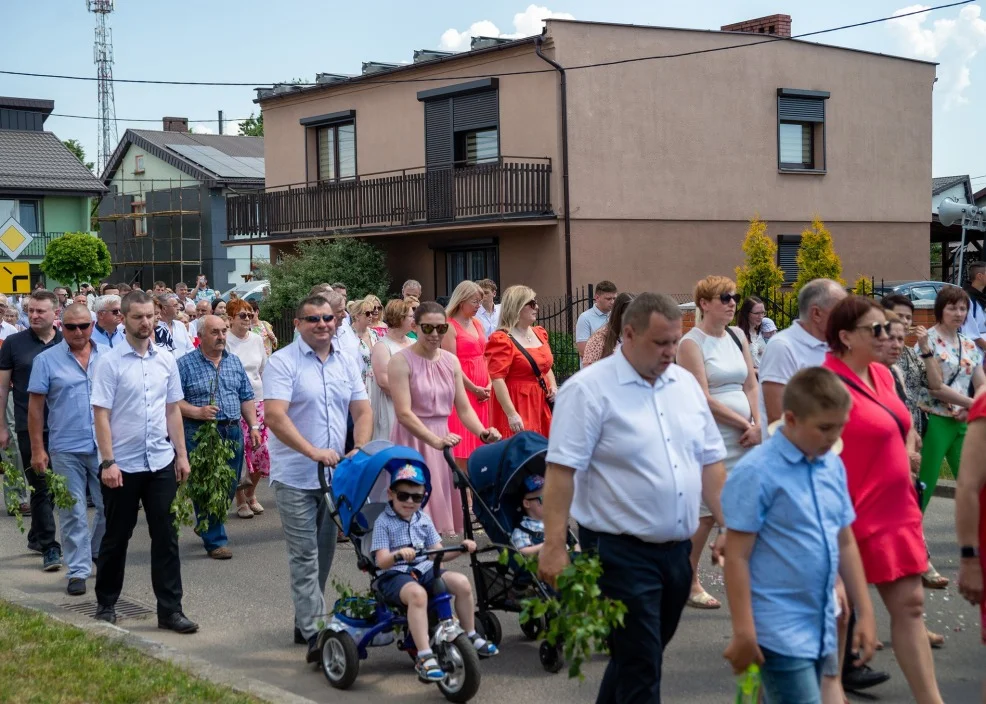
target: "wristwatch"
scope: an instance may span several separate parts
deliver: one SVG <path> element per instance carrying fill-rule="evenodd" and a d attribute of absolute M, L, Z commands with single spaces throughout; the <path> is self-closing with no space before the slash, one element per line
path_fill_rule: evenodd
<path fill-rule="evenodd" d="M 251 425 L 250 428 L 250 430 L 254 430 L 259 431 L 260 427 L 259 425 Z"/>
<path fill-rule="evenodd" d="M 932 352 L 922 353 L 920 354 L 920 358 L 923 359 L 928 359 L 933 357 L 934 355 L 933 350 Z"/>
<path fill-rule="evenodd" d="M 115 464 L 115 459 L 112 458 L 104 460 L 100 464 L 100 469 L 104 470 Z"/>
<path fill-rule="evenodd" d="M 963 559 L 973 559 L 979 557 L 979 549 L 973 546 L 960 546 L 960 557 Z"/>

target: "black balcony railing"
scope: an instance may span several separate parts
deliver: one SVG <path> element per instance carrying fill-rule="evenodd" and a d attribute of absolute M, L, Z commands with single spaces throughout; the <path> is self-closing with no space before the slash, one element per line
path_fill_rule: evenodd
<path fill-rule="evenodd" d="M 31 242 L 18 256 L 18 260 L 29 258 L 43 258 L 45 254 L 48 244 L 53 240 L 60 237 L 66 233 L 63 232 L 42 232 L 38 233 L 30 233 L 33 238 Z M 11 261 L 10 257 L 0 249 L 0 261 Z"/>
<path fill-rule="evenodd" d="M 494 161 L 471 165 L 460 162 L 358 176 L 352 179 L 285 186 L 258 192 L 227 197 L 227 231 L 231 239 L 255 239 L 294 233 L 307 233 L 338 230 L 380 229 L 431 223 L 497 220 L 552 215 L 550 191 L 551 163 L 549 159 L 501 157 Z"/>

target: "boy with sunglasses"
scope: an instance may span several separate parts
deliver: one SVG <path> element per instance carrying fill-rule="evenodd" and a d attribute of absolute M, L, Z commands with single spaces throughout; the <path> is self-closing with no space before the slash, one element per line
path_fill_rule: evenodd
<path fill-rule="evenodd" d="M 371 550 L 380 573 L 374 585 L 389 604 L 406 606 L 409 629 L 418 649 L 415 668 L 419 678 L 424 682 L 441 681 L 446 676 L 430 647 L 428 620 L 428 596 L 435 577 L 442 576 L 450 594 L 455 597 L 455 611 L 460 623 L 482 659 L 498 654 L 498 648 L 475 632 L 474 598 L 468 578 L 461 573 L 441 571 L 440 575 L 434 575 L 431 558 L 416 555 L 418 550 L 433 550 L 442 548 L 441 539 L 431 519 L 421 508 L 427 495 L 426 480 L 421 468 L 408 463 L 394 472 L 388 494 L 388 506 L 375 522 Z M 476 552 L 475 541 L 465 540 L 461 544 L 470 552 Z M 461 553 L 447 555 L 446 560 L 453 559 Z"/>
<path fill-rule="evenodd" d="M 510 540 L 513 547 L 525 556 L 536 555 L 541 551 L 544 541 L 543 504 L 543 494 L 544 478 L 539 475 L 530 475 L 524 479 L 525 494 L 522 503 L 522 509 L 524 513 L 519 525 L 512 531 Z"/>

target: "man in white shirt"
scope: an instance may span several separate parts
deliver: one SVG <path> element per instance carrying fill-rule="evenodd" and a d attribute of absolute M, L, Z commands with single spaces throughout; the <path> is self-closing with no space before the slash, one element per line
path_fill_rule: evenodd
<path fill-rule="evenodd" d="M 586 344 L 591 335 L 608 321 L 611 312 L 617 295 L 617 287 L 613 282 L 604 280 L 599 282 L 594 289 L 594 305 L 580 315 L 577 321 L 575 339 L 580 361 L 583 355 Z"/>
<path fill-rule="evenodd" d="M 582 548 L 596 543 L 604 572 L 598 583 L 605 597 L 622 600 L 628 609 L 623 628 L 612 633 L 611 658 L 598 694 L 597 702 L 659 702 L 663 651 L 673 636 L 691 589 L 690 539 L 698 527 L 700 497 L 722 525 L 720 495 L 725 479 L 725 447 L 700 385 L 693 376 L 673 363 L 682 332 L 681 310 L 666 294 L 644 293 L 636 297 L 624 313 L 623 348 L 568 380 L 558 393 L 548 448 L 544 506 L 545 541 L 539 561 L 539 574 L 552 583 L 569 563 L 566 541 L 569 513 L 579 522 Z M 726 536 L 721 535 L 714 556 Z"/>
<path fill-rule="evenodd" d="M 961 329 L 961 333 L 970 339 L 982 350 L 986 351 L 986 292 L 986 262 L 975 262 L 968 267 L 969 285 L 964 289 L 970 297 L 970 305 L 965 323 Z"/>
<path fill-rule="evenodd" d="M 164 347 L 173 354 L 176 360 L 195 350 L 184 324 L 176 319 L 180 309 L 180 304 L 177 294 L 165 294 L 158 296 L 161 307 L 161 318 L 157 326 L 167 332 L 162 336 L 156 335 L 156 339 L 165 339 Z"/>
<path fill-rule="evenodd" d="M 500 310 L 500 306 L 494 303 L 497 291 L 496 283 L 489 279 L 484 279 L 477 282 L 481 289 L 483 295 L 481 305 L 476 314 L 484 328 L 484 332 L 487 338 L 497 329 L 499 322 Z"/>
<path fill-rule="evenodd" d="M 13 325 L 3 320 L 2 317 L 9 305 L 6 295 L 0 294 L 0 341 L 5 339 L 10 335 L 17 332 L 17 328 Z"/>
<path fill-rule="evenodd" d="M 212 307 L 211 300 L 202 299 L 197 301 L 195 305 L 196 319 L 191 321 L 187 332 L 191 338 L 198 337 L 198 323 L 205 317 L 212 314 Z"/>

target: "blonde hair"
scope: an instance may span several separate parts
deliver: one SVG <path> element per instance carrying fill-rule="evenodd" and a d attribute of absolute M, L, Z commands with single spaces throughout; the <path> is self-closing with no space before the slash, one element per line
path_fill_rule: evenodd
<path fill-rule="evenodd" d="M 475 282 L 468 280 L 464 280 L 458 284 L 454 290 L 445 310 L 447 317 L 452 317 L 466 300 L 477 294 L 482 298 L 483 292 L 480 286 Z"/>
<path fill-rule="evenodd" d="M 722 294 L 736 291 L 736 283 L 727 277 L 716 275 L 710 275 L 698 281 L 695 287 L 693 295 L 696 323 L 702 320 L 702 312 L 701 301 L 710 301 Z"/>
<path fill-rule="evenodd" d="M 410 312 L 412 304 L 409 300 L 401 299 L 391 299 L 387 304 L 383 311 L 382 318 L 383 322 L 390 328 L 400 328 L 404 320 Z"/>
<path fill-rule="evenodd" d="M 532 289 L 523 285 L 516 285 L 508 288 L 503 294 L 501 298 L 500 321 L 499 329 L 508 330 L 516 325 L 519 319 L 520 312 L 529 301 L 536 299 L 537 293 Z"/>
<path fill-rule="evenodd" d="M 382 309 L 381 301 L 374 295 L 369 294 L 364 298 L 356 303 L 358 304 L 357 312 L 361 314 L 372 310 L 378 307 Z"/>
<path fill-rule="evenodd" d="M 353 300 L 348 303 L 346 307 L 348 313 L 351 318 L 355 318 L 360 310 L 362 304 L 362 300 Z"/>

